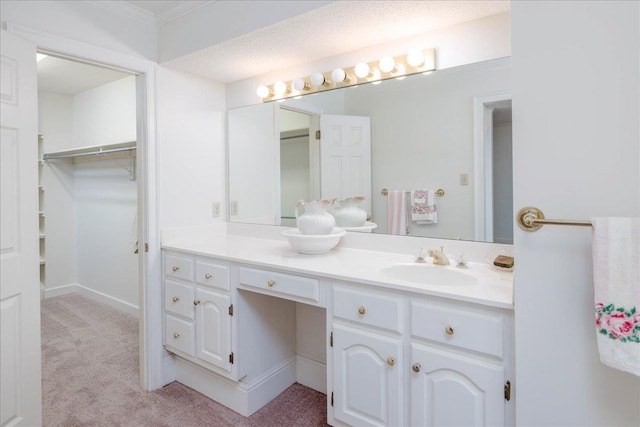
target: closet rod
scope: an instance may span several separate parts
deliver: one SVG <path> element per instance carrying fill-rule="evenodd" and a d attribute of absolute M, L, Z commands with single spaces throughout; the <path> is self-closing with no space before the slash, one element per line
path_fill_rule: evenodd
<path fill-rule="evenodd" d="M 51 160 L 63 159 L 80 157 L 113 153 L 119 152 L 130 151 L 135 151 L 137 147 L 122 147 L 124 148 L 102 149 L 91 152 L 87 152 L 71 154 L 43 154 L 42 158 L 44 161 Z"/>

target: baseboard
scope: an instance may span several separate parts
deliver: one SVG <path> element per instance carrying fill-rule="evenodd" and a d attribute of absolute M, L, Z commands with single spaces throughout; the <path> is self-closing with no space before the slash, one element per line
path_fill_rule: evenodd
<path fill-rule="evenodd" d="M 163 349 L 162 368 L 162 385 L 164 386 L 176 380 L 176 371 L 174 357 L 176 356 L 173 356 L 164 350 Z"/>
<path fill-rule="evenodd" d="M 327 394 L 327 369 L 326 364 L 318 362 L 300 355 L 297 355 L 296 360 L 296 374 L 297 382 L 324 394 Z"/>
<path fill-rule="evenodd" d="M 114 297 L 76 283 L 73 283 L 51 288 L 45 288 L 44 293 L 44 298 L 48 298 L 71 293 L 78 293 L 111 307 L 128 313 L 138 317 L 139 311 L 138 307 L 132 304 Z"/>
<path fill-rule="evenodd" d="M 190 362 L 178 356 L 174 358 L 175 365 L 176 381 L 190 387 L 221 404 L 228 407 L 244 416 L 249 416 L 281 393 L 296 381 L 295 357 L 291 359 L 274 371 L 267 377 L 261 377 L 260 381 L 255 381 L 249 384 L 233 381 Z"/>

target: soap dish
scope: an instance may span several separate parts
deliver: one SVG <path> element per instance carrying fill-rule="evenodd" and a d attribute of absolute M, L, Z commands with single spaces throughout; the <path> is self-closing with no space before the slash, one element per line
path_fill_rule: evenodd
<path fill-rule="evenodd" d="M 290 245 L 298 252 L 304 254 L 323 254 L 328 252 L 335 247 L 346 233 L 346 231 L 341 228 L 335 227 L 328 235 L 306 235 L 301 233 L 298 228 L 283 230 L 282 235 L 286 237 Z"/>

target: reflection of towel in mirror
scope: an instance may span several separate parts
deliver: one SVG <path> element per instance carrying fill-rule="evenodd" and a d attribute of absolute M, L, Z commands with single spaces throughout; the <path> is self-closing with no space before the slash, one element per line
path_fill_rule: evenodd
<path fill-rule="evenodd" d="M 408 207 L 408 199 L 404 190 L 389 190 L 388 197 L 388 234 L 405 235 L 409 234 L 409 225 L 410 223 Z"/>
<path fill-rule="evenodd" d="M 435 198 L 435 192 L 431 190 L 426 190 L 412 190 L 410 204 L 411 220 L 416 222 L 418 224 L 433 224 L 437 223 L 437 212 Z"/>

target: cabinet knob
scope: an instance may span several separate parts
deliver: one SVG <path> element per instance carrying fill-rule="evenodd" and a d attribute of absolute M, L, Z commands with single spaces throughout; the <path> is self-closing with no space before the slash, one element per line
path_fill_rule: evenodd
<path fill-rule="evenodd" d="M 269 287 L 273 287 L 274 286 L 276 282 L 273 280 L 268 280 L 267 284 L 268 284 Z"/>
<path fill-rule="evenodd" d="M 412 370 L 417 373 L 420 372 L 421 368 L 421 365 L 418 363 L 416 363 L 412 365 Z"/>
<path fill-rule="evenodd" d="M 207 280 L 211 279 L 212 275 L 210 273 L 206 273 L 204 276 L 206 280 L 207 278 Z"/>
<path fill-rule="evenodd" d="M 200 300 L 194 300 L 194 306 L 196 306 L 200 304 Z"/>
<path fill-rule="evenodd" d="M 364 315 L 366 312 L 366 310 L 364 306 L 360 306 L 357 311 L 360 315 Z"/>
<path fill-rule="evenodd" d="M 172 300 L 174 303 L 178 302 L 180 298 L 178 296 L 174 296 L 172 299 Z"/>
<path fill-rule="evenodd" d="M 455 332 L 455 329 L 451 326 L 447 326 L 445 329 L 446 334 L 450 336 L 453 336 Z"/>
<path fill-rule="evenodd" d="M 387 358 L 387 364 L 390 366 L 394 366 L 396 362 L 394 357 L 391 356 Z"/>
<path fill-rule="evenodd" d="M 176 332 L 173 333 L 173 338 L 176 339 L 178 339 L 180 336 L 180 334 Z"/>
<path fill-rule="evenodd" d="M 172 269 L 173 272 L 177 272 L 179 269 L 179 267 L 177 266 L 173 266 Z"/>

